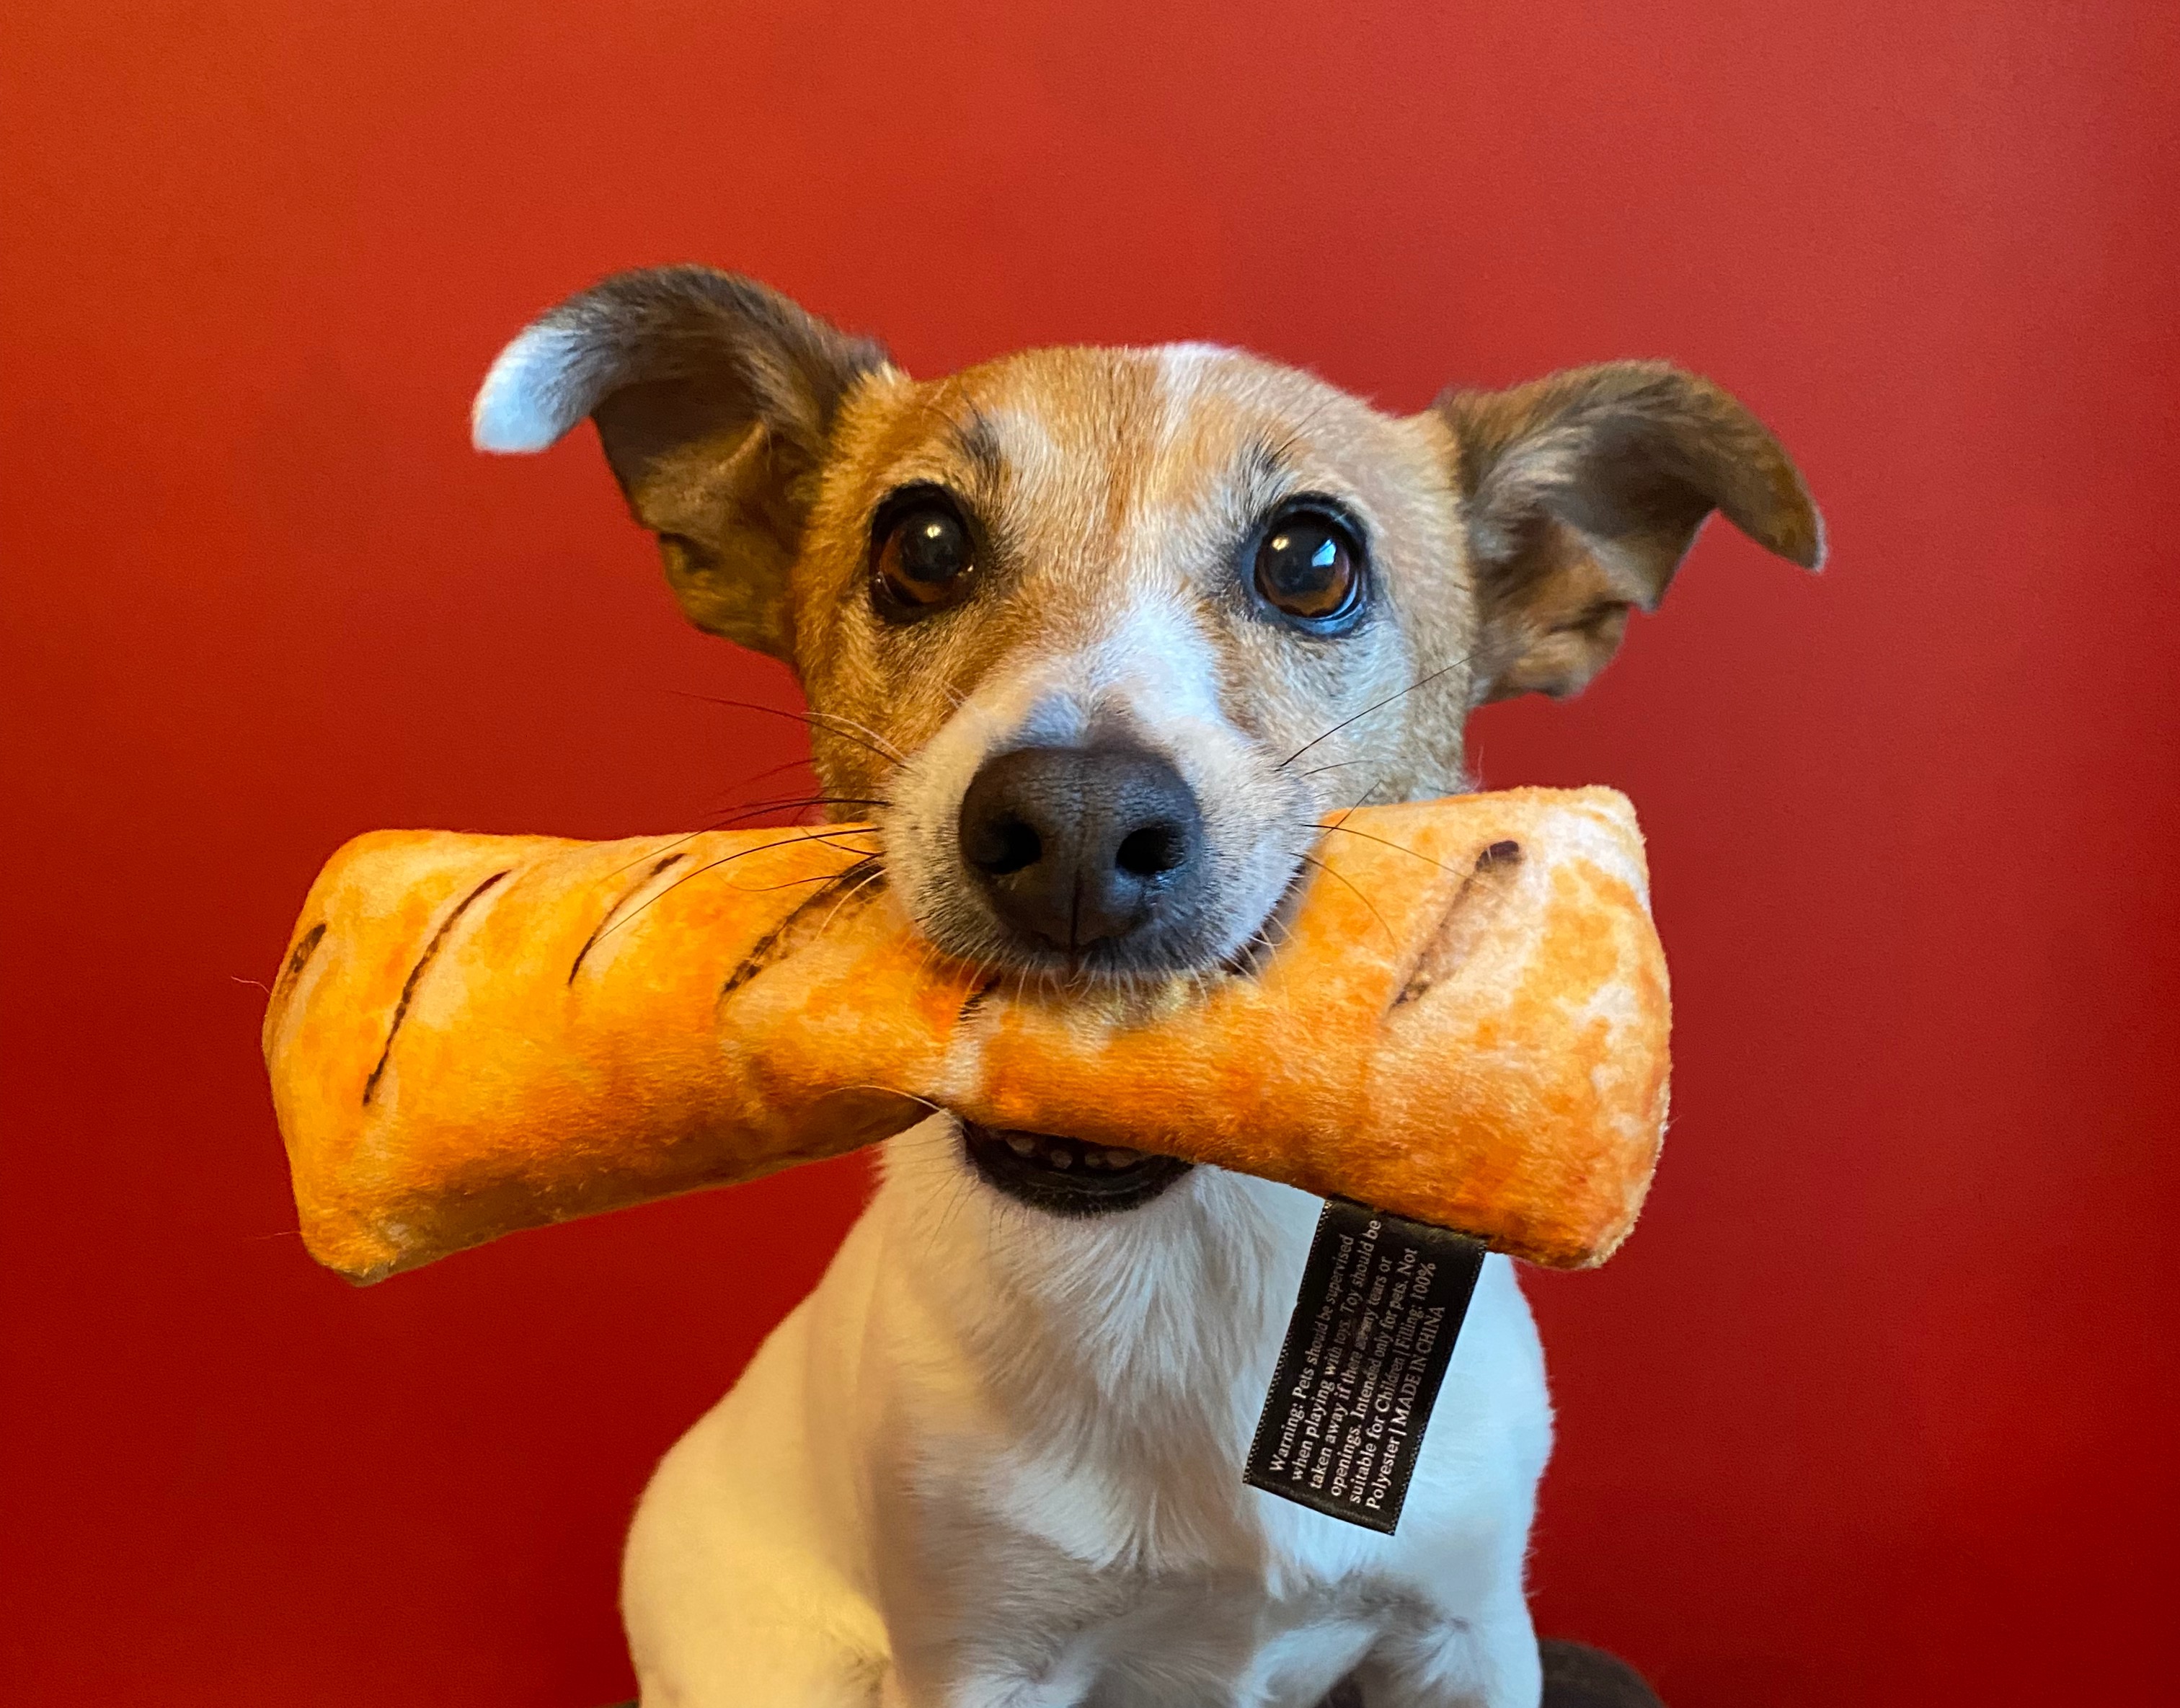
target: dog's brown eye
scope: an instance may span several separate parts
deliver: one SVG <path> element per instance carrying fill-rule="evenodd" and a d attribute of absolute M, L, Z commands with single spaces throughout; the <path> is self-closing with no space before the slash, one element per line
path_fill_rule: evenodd
<path fill-rule="evenodd" d="M 1315 625 L 1333 622 L 1351 614 L 1358 605 L 1361 589 L 1360 549 L 1347 528 L 1332 516 L 1312 510 L 1297 510 L 1276 520 L 1258 545 L 1254 571 L 1257 589 L 1268 603 L 1289 616 Z"/>
<path fill-rule="evenodd" d="M 892 521 L 881 545 L 875 570 L 882 591 L 907 615 L 948 604 L 965 595 L 974 576 L 974 553 L 969 532 L 959 515 L 945 504 L 928 503 L 911 507 Z"/>

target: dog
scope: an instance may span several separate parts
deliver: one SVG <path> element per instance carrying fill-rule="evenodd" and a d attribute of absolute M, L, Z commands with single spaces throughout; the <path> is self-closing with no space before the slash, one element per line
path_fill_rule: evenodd
<path fill-rule="evenodd" d="M 542 315 L 493 365 L 473 409 L 474 443 L 493 453 L 542 450 L 586 416 L 689 620 L 793 667 L 805 691 L 827 814 L 879 826 L 886 890 L 940 953 L 1011 971 L 1047 993 L 1244 976 L 1306 883 L 1329 811 L 1467 791 L 1464 722 L 1485 701 L 1579 691 L 1616 653 L 1632 610 L 1651 611 L 1714 510 L 1776 555 L 1814 568 L 1822 525 L 1793 464 L 1755 416 L 1715 385 L 1660 362 L 1608 362 L 1501 391 L 1448 390 L 1420 415 L 1391 416 L 1305 372 L 1208 344 L 1035 350 L 919 383 L 884 353 L 743 277 L 683 266 L 618 275 Z M 1321 1205 L 1289 1187 L 1061 1137 L 987 1132 L 939 1113 L 883 1146 L 880 1185 L 817 1289 L 768 1339 L 739 1383 L 663 1458 L 640 1503 L 625 1551 L 622 1609 L 645 1708 L 1536 1708 L 1544 1685 L 1522 1568 L 1553 1424 L 1539 1337 L 1508 1260 L 1486 1260 L 1396 1534 L 1375 1534 L 1244 1485 L 1242 1467 Z"/>

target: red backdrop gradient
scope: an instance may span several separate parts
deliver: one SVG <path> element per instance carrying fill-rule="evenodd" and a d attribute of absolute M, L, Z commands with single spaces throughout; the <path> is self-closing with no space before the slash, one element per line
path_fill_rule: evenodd
<path fill-rule="evenodd" d="M 858 1161 L 516 1241 L 361 1292 L 314 1270 L 299 1248 L 256 1051 L 262 989 L 308 879 L 340 838 L 389 824 L 605 835 L 692 826 L 797 750 L 793 726 L 690 696 L 793 699 L 785 674 L 683 629 L 587 441 L 529 463 L 473 457 L 464 411 L 489 356 L 533 310 L 613 267 L 695 257 L 752 271 L 862 329 L 925 374 L 1032 341 L 1212 339 L 1252 345 L 1406 409 L 1452 378 L 1494 383 L 1611 355 L 1669 355 L 1726 382 L 1776 426 L 1829 513 L 1833 561 L 1812 580 L 1716 529 L 1588 697 L 1489 712 L 1477 738 L 1489 781 L 1616 782 L 1645 813 L 1680 1005 L 1675 1135 L 1643 1231 L 1607 1271 L 1537 1281 L 1562 1424 L 1534 1551 L 1541 1624 L 1621 1648 L 1682 1708 L 2150 1700 L 2170 1655 L 2130 1645 L 2171 1617 L 2175 1141 L 2174 244 L 2180 12 L 2166 3 L 1321 5 L 790 6 L 62 3 L 0 24 L 5 570 L 4 1420 L 0 1695 L 25 1702 L 583 1707 L 626 1689 L 612 1601 L 618 1532 L 649 1465 L 817 1275 L 865 1188 Z"/>

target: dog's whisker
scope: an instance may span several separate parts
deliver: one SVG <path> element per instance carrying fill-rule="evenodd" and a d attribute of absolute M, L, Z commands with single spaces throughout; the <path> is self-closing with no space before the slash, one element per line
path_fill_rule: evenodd
<path fill-rule="evenodd" d="M 900 1097 L 906 1100 L 920 1104 L 934 1114 L 946 1114 L 950 1112 L 943 1105 L 927 1097 L 892 1086 L 873 1082 L 854 1082 L 834 1087 L 829 1094 L 837 1094 L 847 1092 L 867 1090 Z"/>
<path fill-rule="evenodd" d="M 746 774 L 738 780 L 735 786 L 743 787 L 799 768 L 806 768 L 811 763 L 806 755 L 798 756 Z"/>
<path fill-rule="evenodd" d="M 673 837 L 663 842 L 650 846 L 635 857 L 609 870 L 604 876 L 608 879 L 618 876 L 660 856 L 680 849 L 708 832 L 699 829 Z"/>
<path fill-rule="evenodd" d="M 904 765 L 907 758 L 875 731 L 840 714 L 795 711 L 756 702 L 676 690 L 684 697 L 734 708 L 749 710 L 794 720 L 821 733 L 834 736 L 862 747 L 893 765 Z M 851 726 L 845 730 L 834 727 L 837 723 Z"/>
<path fill-rule="evenodd" d="M 815 714 L 846 726 L 850 730 L 859 733 L 873 743 L 897 765 L 907 763 L 908 756 L 880 732 L 871 726 L 836 713 L 819 713 Z"/>
<path fill-rule="evenodd" d="M 739 812 L 720 815 L 713 820 L 713 829 L 728 829 L 771 813 L 821 807 L 851 806 L 889 807 L 894 804 L 889 800 L 875 797 L 821 796 L 801 797 L 786 797 L 751 804 Z"/>
<path fill-rule="evenodd" d="M 753 800 L 743 799 L 723 802 L 720 809 L 760 810 L 778 807 L 840 804 L 891 806 L 892 802 L 888 797 L 844 796 L 822 790 L 805 795 L 786 795 Z"/>
<path fill-rule="evenodd" d="M 660 855 L 679 850 L 701 836 L 731 826 L 735 821 L 731 818 L 714 820 L 705 828 L 682 834 L 660 843 L 647 846 L 642 853 L 603 874 L 609 879 Z M 829 797 L 815 797 L 803 801 L 788 800 L 762 803 L 751 809 L 751 813 L 764 810 L 784 809 L 790 806 L 818 804 Z M 891 802 L 852 802 L 841 797 L 842 804 L 872 804 L 890 807 Z"/>
<path fill-rule="evenodd" d="M 1395 693 L 1379 701 L 1331 726 L 1291 753 L 1273 769 L 1280 771 L 1313 747 L 1356 722 L 1390 706 L 1402 698 L 1468 663 L 1472 653 L 1464 653 L 1460 657 L 1418 678 Z"/>
<path fill-rule="evenodd" d="M 795 769 L 808 770 L 810 763 L 806 756 L 800 758 L 733 780 L 728 793 L 718 799 L 714 804 L 716 809 L 723 810 L 728 807 L 749 804 L 750 797 L 747 791 L 759 783 Z M 817 784 L 821 791 L 824 786 L 821 781 Z"/>
<path fill-rule="evenodd" d="M 1344 823 L 1328 824 L 1313 821 L 1307 827 L 1328 833 L 1337 832 L 1373 842 L 1409 855 L 1442 871 L 1452 872 L 1455 868 L 1419 851 L 1366 831 L 1357 829 Z"/>
<path fill-rule="evenodd" d="M 1375 905 L 1359 887 L 1329 863 L 1306 852 L 1297 856 L 1303 862 L 1339 881 L 1353 893 L 1371 912 L 1396 949 L 1400 946 L 1400 939 Z"/>
<path fill-rule="evenodd" d="M 1357 800 L 1340 813 L 1334 824 L 1323 827 L 1329 829 L 1342 824 L 1357 811 L 1360 810 L 1376 792 L 1383 780 L 1378 779 L 1374 780 Z"/>
<path fill-rule="evenodd" d="M 732 884 L 740 894 L 760 895 L 775 893 L 784 890 L 816 884 L 821 885 L 840 882 L 847 873 L 821 873 L 781 881 L 777 884 L 760 885 Z M 872 860 L 880 857 L 873 854 L 863 857 Z M 851 866 L 847 871 L 852 873 L 857 871 L 857 867 Z"/>
<path fill-rule="evenodd" d="M 881 857 L 870 857 L 871 870 L 855 877 L 829 912 L 812 937 L 813 942 L 822 938 L 848 903 L 872 884 L 884 882 L 885 872 Z M 851 873 L 858 868 L 851 868 Z"/>
<path fill-rule="evenodd" d="M 693 879 L 750 856 L 815 840 L 842 851 L 869 858 L 871 851 L 843 846 L 835 838 L 848 833 L 812 828 L 795 835 L 779 838 L 722 857 L 719 860 L 709 862 L 670 883 L 599 934 L 599 940 L 619 931 L 669 893 Z"/>

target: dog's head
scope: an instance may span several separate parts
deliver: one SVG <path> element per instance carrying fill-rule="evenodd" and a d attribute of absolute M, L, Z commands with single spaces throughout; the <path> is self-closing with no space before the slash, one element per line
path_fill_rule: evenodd
<path fill-rule="evenodd" d="M 815 765 L 836 816 L 881 824 L 888 879 L 934 943 L 957 956 L 1035 974 L 1122 981 L 1203 971 L 1248 953 L 1307 873 L 1327 809 L 1465 788 L 1463 724 L 1476 705 L 1516 692 L 1573 693 L 1612 657 L 1632 610 L 1654 608 L 1698 531 L 1715 508 L 1771 552 L 1813 567 L 1821 552 L 1819 516 L 1773 436 L 1718 387 L 1660 363 L 1606 363 L 1495 394 L 1450 390 L 1421 415 L 1392 417 L 1307 374 L 1215 347 L 1038 350 L 925 383 L 757 284 L 701 267 L 622 274 L 542 316 L 500 355 L 476 403 L 476 442 L 492 451 L 542 449 L 589 414 L 637 520 L 658 536 L 669 582 L 696 625 L 788 661 L 800 675 L 816 725 Z"/>

